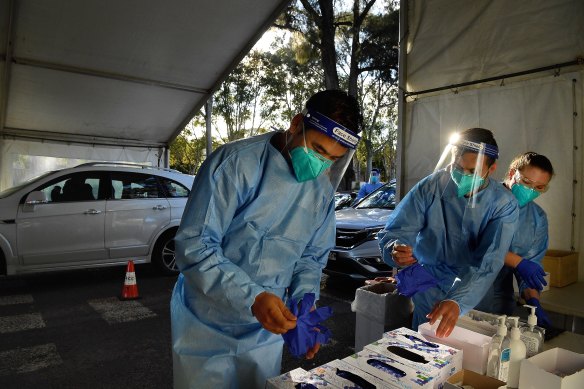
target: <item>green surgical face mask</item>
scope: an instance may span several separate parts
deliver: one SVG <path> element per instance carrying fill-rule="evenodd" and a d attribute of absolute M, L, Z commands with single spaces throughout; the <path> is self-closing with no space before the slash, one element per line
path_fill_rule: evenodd
<path fill-rule="evenodd" d="M 327 159 L 310 148 L 299 146 L 290 151 L 290 155 L 294 171 L 298 182 L 303 182 L 317 178 L 322 172 L 331 166 L 333 162 Z"/>
<path fill-rule="evenodd" d="M 479 188 L 484 182 L 484 178 L 480 177 L 475 178 L 474 174 L 465 174 L 459 170 L 454 167 L 451 171 L 451 176 L 453 180 L 457 186 L 457 194 L 459 198 L 465 195 L 470 192 L 473 187 L 473 177 L 475 181 L 475 188 Z"/>
<path fill-rule="evenodd" d="M 521 208 L 531 201 L 537 198 L 540 194 L 539 192 L 531 188 L 525 186 L 518 183 L 515 183 L 511 188 L 512 193 L 516 198 Z"/>

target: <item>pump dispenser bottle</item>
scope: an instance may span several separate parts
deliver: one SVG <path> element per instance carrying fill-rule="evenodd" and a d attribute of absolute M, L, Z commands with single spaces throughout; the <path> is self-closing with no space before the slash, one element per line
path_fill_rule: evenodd
<path fill-rule="evenodd" d="M 498 324 L 497 333 L 492 337 L 491 341 L 487 365 L 487 375 L 500 380 L 506 383 L 508 377 L 510 356 L 509 339 L 506 337 L 507 333 L 507 328 L 505 323 L 506 319 L 505 315 L 497 317 Z"/>
<path fill-rule="evenodd" d="M 526 346 L 520 338 L 521 334 L 518 324 L 519 324 L 519 317 L 509 317 L 514 322 L 510 334 L 510 341 L 509 345 L 511 353 L 510 356 L 509 370 L 507 382 L 507 388 L 518 388 L 519 384 L 520 369 L 521 361 L 526 358 Z"/>
<path fill-rule="evenodd" d="M 536 307 L 528 305 L 523 306 L 532 310 L 527 320 L 527 325 L 523 325 L 520 329 L 521 333 L 521 340 L 525 343 L 527 352 L 527 358 L 539 353 L 543 350 L 544 336 L 544 331 L 540 327 L 536 327 L 537 323 L 537 317 L 535 314 Z"/>

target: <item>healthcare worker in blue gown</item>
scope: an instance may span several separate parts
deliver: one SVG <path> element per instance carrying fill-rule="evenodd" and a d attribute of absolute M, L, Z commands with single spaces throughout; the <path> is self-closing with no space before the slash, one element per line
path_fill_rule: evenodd
<path fill-rule="evenodd" d="M 489 289 L 480 303 L 476 306 L 476 310 L 499 314 L 513 315 L 516 304 L 513 285 L 513 279 L 514 273 L 517 278 L 520 294 L 528 305 L 536 306 L 536 314 L 539 326 L 547 327 L 551 325 L 548 316 L 539 303 L 540 292 L 546 284 L 545 275 L 541 263 L 548 246 L 548 223 L 546 214 L 540 206 L 533 202 L 540 194 L 545 193 L 554 174 L 552 165 L 548 158 L 534 152 L 527 152 L 516 157 L 511 163 L 503 184 L 516 198 L 519 204 L 519 223 L 511 244 L 510 250 L 505 257 L 505 265 L 499 273 L 494 283 Z"/>
<path fill-rule="evenodd" d="M 491 131 L 480 128 L 471 128 L 460 133 L 445 149 L 434 173 L 421 180 L 409 191 L 390 216 L 384 229 L 377 234 L 384 261 L 392 266 L 397 266 L 405 276 L 401 278 L 402 285 L 409 285 L 408 289 L 414 303 L 413 330 L 428 320 L 432 324 L 440 320 L 435 335 L 446 338 L 452 331 L 460 315 L 475 307 L 499 273 L 516 227 L 518 212 L 517 202 L 511 193 L 489 176 L 495 171 L 498 148 Z M 451 153 L 451 163 L 444 169 L 439 168 Z"/>
<path fill-rule="evenodd" d="M 355 200 L 358 201 L 362 199 L 383 185 L 380 181 L 380 173 L 378 168 L 372 168 L 370 175 L 369 182 L 362 185 Z"/>
<path fill-rule="evenodd" d="M 296 326 L 296 319 L 284 304 L 291 298 L 298 300 L 310 292 L 319 296 L 321 274 L 335 241 L 334 197 L 335 190 L 358 142 L 361 119 L 357 101 L 344 92 L 330 90 L 317 93 L 308 100 L 304 112 L 294 116 L 287 131 L 273 132 L 230 143 L 221 147 L 208 157 L 198 172 L 176 238 L 176 262 L 181 272 L 176 283 L 171 300 L 171 314 L 174 388 L 264 388 L 266 379 L 280 374 L 283 340 L 281 335 Z M 306 358 L 312 358 L 319 348 L 318 343 L 306 353 Z"/>

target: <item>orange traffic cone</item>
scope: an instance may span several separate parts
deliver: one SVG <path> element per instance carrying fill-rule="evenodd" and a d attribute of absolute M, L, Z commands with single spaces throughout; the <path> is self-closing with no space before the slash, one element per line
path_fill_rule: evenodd
<path fill-rule="evenodd" d="M 127 266 L 126 273 L 122 291 L 120 298 L 120 300 L 130 300 L 139 298 L 138 289 L 137 285 L 135 272 L 134 268 L 134 264 L 132 260 L 129 260 Z"/>

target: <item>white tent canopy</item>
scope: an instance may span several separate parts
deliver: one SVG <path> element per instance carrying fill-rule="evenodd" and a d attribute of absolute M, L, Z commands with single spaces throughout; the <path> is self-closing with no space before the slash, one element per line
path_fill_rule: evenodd
<path fill-rule="evenodd" d="M 11 171 L 23 163 L 21 156 L 26 155 L 62 158 L 119 160 L 121 154 L 125 161 L 146 162 L 164 165 L 167 157 L 165 149 L 203 105 L 213 91 L 248 51 L 284 8 L 288 1 L 276 0 L 176 0 L 169 2 L 150 0 L 55 0 L 49 1 L 7 0 L 0 2 L 0 184 L 0 190 L 16 182 Z"/>
<path fill-rule="evenodd" d="M 584 2 L 577 0 L 544 0 L 530 1 L 476 0 L 471 3 L 464 0 L 403 0 L 402 5 L 402 46 L 401 73 L 402 101 L 400 127 L 401 153 L 401 192 L 405 193 L 420 179 L 431 172 L 451 133 L 471 127 L 484 127 L 493 131 L 501 150 L 496 178 L 502 179 L 511 160 L 520 153 L 531 150 L 546 155 L 552 162 L 556 171 L 550 190 L 536 201 L 546 210 L 550 224 L 550 248 L 584 251 L 583 150 L 582 146 L 584 78 Z M 584 279 L 584 255 L 580 254 L 580 280 Z"/>

